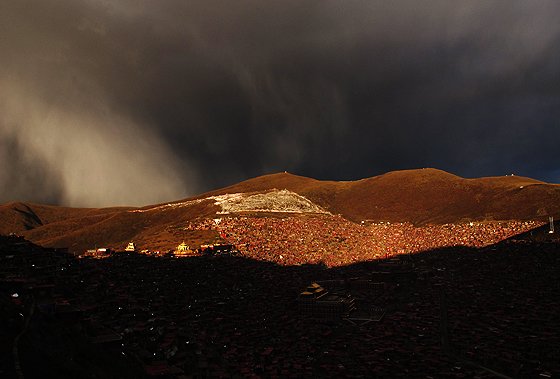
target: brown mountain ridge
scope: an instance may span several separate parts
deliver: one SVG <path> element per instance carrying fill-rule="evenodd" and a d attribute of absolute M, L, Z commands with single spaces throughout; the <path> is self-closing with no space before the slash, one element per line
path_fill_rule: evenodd
<path fill-rule="evenodd" d="M 97 247 L 123 248 L 130 241 L 142 240 L 173 249 L 181 238 L 187 242 L 220 240 L 210 231 L 184 232 L 183 227 L 195 220 L 220 217 L 216 214 L 222 210 L 215 202 L 221 197 L 237 193 L 254 194 L 269 193 L 273 190 L 287 190 L 304 197 L 324 210 L 354 222 L 369 221 L 409 222 L 415 225 L 514 220 L 523 221 L 534 220 L 547 221 L 549 216 L 560 217 L 560 185 L 547 183 L 525 177 L 509 176 L 465 179 L 437 169 L 420 169 L 390 172 L 383 175 L 351 182 L 322 181 L 286 173 L 279 173 L 257 177 L 225 188 L 165 204 L 152 205 L 139 208 L 129 207 L 94 208 L 71 208 L 16 202 L 0 205 L 0 234 L 14 233 L 24 235 L 28 240 L 44 246 L 67 247 L 74 253 Z"/>

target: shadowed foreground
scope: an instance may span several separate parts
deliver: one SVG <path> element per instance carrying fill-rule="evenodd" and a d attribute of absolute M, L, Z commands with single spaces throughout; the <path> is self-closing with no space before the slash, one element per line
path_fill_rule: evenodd
<path fill-rule="evenodd" d="M 388 310 L 383 320 L 359 326 L 345 321 L 323 321 L 306 318 L 297 312 L 297 296 L 310 282 L 357 277 L 368 278 L 376 266 L 373 262 L 328 269 L 318 265 L 285 266 L 228 256 L 173 259 L 123 254 L 100 260 L 68 260 L 65 266 L 73 275 L 52 276 L 55 294 L 68 303 L 55 302 L 54 309 L 49 309 L 46 299 L 36 299 L 39 305 L 19 343 L 19 359 L 24 377 L 112 378 L 129 377 L 243 377 L 254 375 L 261 377 L 317 377 L 321 378 L 352 377 L 494 377 L 485 367 L 507 376 L 527 378 L 560 374 L 559 320 L 558 243 L 501 242 L 482 248 L 451 247 L 414 255 L 415 280 L 405 283 L 389 283 L 382 292 L 354 292 L 358 307 L 377 306 Z M 20 307 L 12 302 L 9 291 L 2 293 L 2 376 L 14 377 L 12 350 L 14 336 L 20 332 L 32 302 L 22 291 Z M 441 328 L 443 293 L 447 314 L 447 331 Z M 9 269 L 23 276 L 26 268 L 15 265 Z M 10 248 L 5 245 L 3 258 Z M 70 309 L 79 310 L 71 317 Z"/>

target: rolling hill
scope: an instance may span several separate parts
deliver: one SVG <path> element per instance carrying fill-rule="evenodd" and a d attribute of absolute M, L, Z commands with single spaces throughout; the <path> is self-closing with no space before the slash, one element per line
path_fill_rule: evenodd
<path fill-rule="evenodd" d="M 67 247 L 72 253 L 103 246 L 121 250 L 130 241 L 143 241 L 144 245 L 167 249 L 174 248 L 182 239 L 189 243 L 220 241 L 220 236 L 210 230 L 186 230 L 191 221 L 221 217 L 225 214 L 261 215 L 266 214 L 311 214 L 323 217 L 339 215 L 353 222 L 367 221 L 409 222 L 416 225 L 515 220 L 522 221 L 535 220 L 546 221 L 549 216 L 560 217 L 560 185 L 546 183 L 528 178 L 512 176 L 466 179 L 435 169 L 422 169 L 391 172 L 379 176 L 352 182 L 321 181 L 285 173 L 261 176 L 221 189 L 186 199 L 138 208 L 126 207 L 100 208 L 71 208 L 16 202 L 0 205 L 0 234 L 14 233 L 23 235 L 30 241 L 44 246 Z"/>

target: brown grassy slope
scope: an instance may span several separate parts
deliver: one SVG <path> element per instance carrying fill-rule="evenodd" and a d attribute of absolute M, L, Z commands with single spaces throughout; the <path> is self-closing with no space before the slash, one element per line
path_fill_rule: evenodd
<path fill-rule="evenodd" d="M 80 252 L 97 247 L 105 247 L 120 250 L 124 249 L 130 241 L 134 241 L 139 249 L 146 248 L 164 250 L 174 248 L 182 241 L 176 242 L 182 235 L 169 239 L 167 235 L 169 228 L 176 228 L 187 224 L 191 220 L 201 217 L 210 217 L 215 215 L 217 209 L 209 202 L 204 202 L 187 207 L 175 208 L 166 207 L 160 210 L 144 212 L 132 212 L 128 210 L 122 210 L 110 213 L 76 218 L 56 222 L 25 232 L 25 237 L 32 242 L 48 247 L 68 247 L 71 252 Z"/>
<path fill-rule="evenodd" d="M 0 233 L 5 235 L 7 234 L 14 233 L 18 234 L 42 225 L 44 224 L 27 204 L 14 202 L 0 205 Z"/>
<path fill-rule="evenodd" d="M 424 170 L 412 170 L 391 172 L 383 175 L 359 181 L 353 183 L 352 187 L 336 198 L 332 206 L 339 213 L 343 212 L 347 218 L 356 221 L 367 219 L 368 220 L 399 222 L 406 221 L 417 223 L 421 220 L 439 214 L 442 208 L 464 196 L 463 179 L 451 174 L 436 170 L 426 169 Z"/>
<path fill-rule="evenodd" d="M 21 234 L 34 228 L 58 222 L 77 218 L 108 214 L 125 210 L 133 209 L 128 207 L 92 208 L 77 208 L 53 206 L 32 203 L 14 202 L 4 204 L 0 205 L 0 234 L 8 234 L 12 233 Z"/>
<path fill-rule="evenodd" d="M 551 185 L 529 178 L 510 176 L 473 179 L 465 179 L 436 169 L 424 169 L 392 172 L 376 177 L 356 182 L 336 198 L 331 205 L 331 211 L 344 214 L 346 218 L 356 221 L 366 219 L 380 221 L 402 222 L 407 221 L 418 225 L 429 223 L 439 224 L 491 220 L 529 220 L 540 219 L 548 215 L 560 215 L 560 185 Z"/>

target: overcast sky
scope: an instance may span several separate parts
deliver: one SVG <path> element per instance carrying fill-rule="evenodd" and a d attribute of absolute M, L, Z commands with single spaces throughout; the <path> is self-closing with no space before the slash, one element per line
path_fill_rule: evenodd
<path fill-rule="evenodd" d="M 557 0 L 451 1 L 432 0 L 212 1 L 162 0 L 5 0 L 0 5 L 0 203 L 17 200 L 71 206 L 144 205 L 180 199 L 265 174 L 285 171 L 322 180 L 356 180 L 396 170 L 433 167 L 467 178 L 515 174 L 560 184 L 560 4 Z"/>

